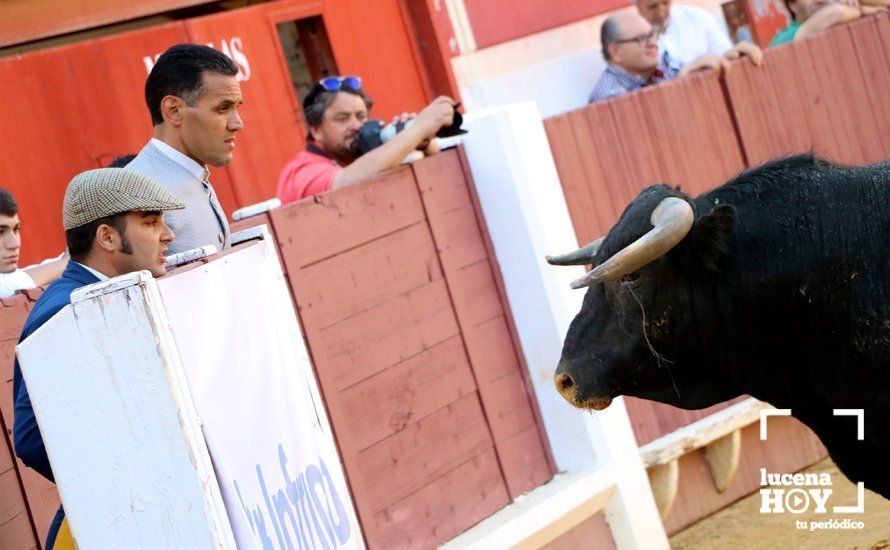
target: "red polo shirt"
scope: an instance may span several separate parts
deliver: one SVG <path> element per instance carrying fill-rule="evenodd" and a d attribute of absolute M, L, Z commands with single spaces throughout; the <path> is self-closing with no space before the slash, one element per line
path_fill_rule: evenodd
<path fill-rule="evenodd" d="M 277 185 L 277 196 L 284 205 L 332 189 L 334 177 L 343 169 L 342 165 L 329 155 L 315 145 L 310 143 L 305 150 L 300 152 L 286 164 L 279 177 Z"/>

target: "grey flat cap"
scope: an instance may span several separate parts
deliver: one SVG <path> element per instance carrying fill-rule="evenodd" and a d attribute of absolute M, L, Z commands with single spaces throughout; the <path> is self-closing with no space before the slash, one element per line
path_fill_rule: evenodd
<path fill-rule="evenodd" d="M 137 172 L 123 168 L 102 168 L 83 172 L 74 177 L 69 184 L 65 194 L 63 206 L 63 223 L 65 230 L 76 228 L 101 218 L 131 211 L 163 211 L 186 208 L 183 203 L 149 177 Z"/>

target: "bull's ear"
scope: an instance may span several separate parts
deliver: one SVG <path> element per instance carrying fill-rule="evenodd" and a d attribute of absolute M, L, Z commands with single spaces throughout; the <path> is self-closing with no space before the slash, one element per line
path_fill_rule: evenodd
<path fill-rule="evenodd" d="M 736 210 L 732 205 L 718 205 L 707 214 L 696 220 L 689 234 L 682 244 L 682 252 L 690 267 L 712 271 L 718 270 L 722 259 L 726 256 L 729 250 L 730 237 L 735 226 Z"/>

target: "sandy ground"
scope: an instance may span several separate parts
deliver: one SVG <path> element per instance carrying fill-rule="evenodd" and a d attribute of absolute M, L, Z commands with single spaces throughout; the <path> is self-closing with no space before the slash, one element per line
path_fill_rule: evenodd
<path fill-rule="evenodd" d="M 759 491 L 704 519 L 672 537 L 669 542 L 674 550 L 717 549 L 825 549 L 890 550 L 890 502 L 877 494 L 865 491 L 865 514 L 817 514 L 811 511 L 800 514 L 760 514 L 761 497 Z M 833 492 L 828 505 L 852 506 L 856 504 L 857 491 L 855 486 L 844 477 L 830 460 L 826 459 L 803 471 L 818 473 L 827 472 L 831 475 Z M 812 531 L 796 528 L 795 521 L 820 521 L 849 518 L 865 523 L 862 530 L 822 530 Z"/>

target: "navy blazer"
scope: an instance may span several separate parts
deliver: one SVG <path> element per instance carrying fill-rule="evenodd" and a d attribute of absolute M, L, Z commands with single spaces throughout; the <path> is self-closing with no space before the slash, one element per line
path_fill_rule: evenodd
<path fill-rule="evenodd" d="M 25 465 L 33 469 L 51 481 L 54 481 L 53 475 L 27 390 L 23 381 L 17 358 L 14 365 L 13 393 L 14 399 L 14 431 L 13 435 L 15 452 Z M 67 305 L 70 304 L 70 295 L 74 290 L 100 281 L 95 275 L 76 262 L 69 261 L 61 277 L 51 283 L 37 301 L 29 315 L 22 330 L 19 342 L 25 339 Z"/>

